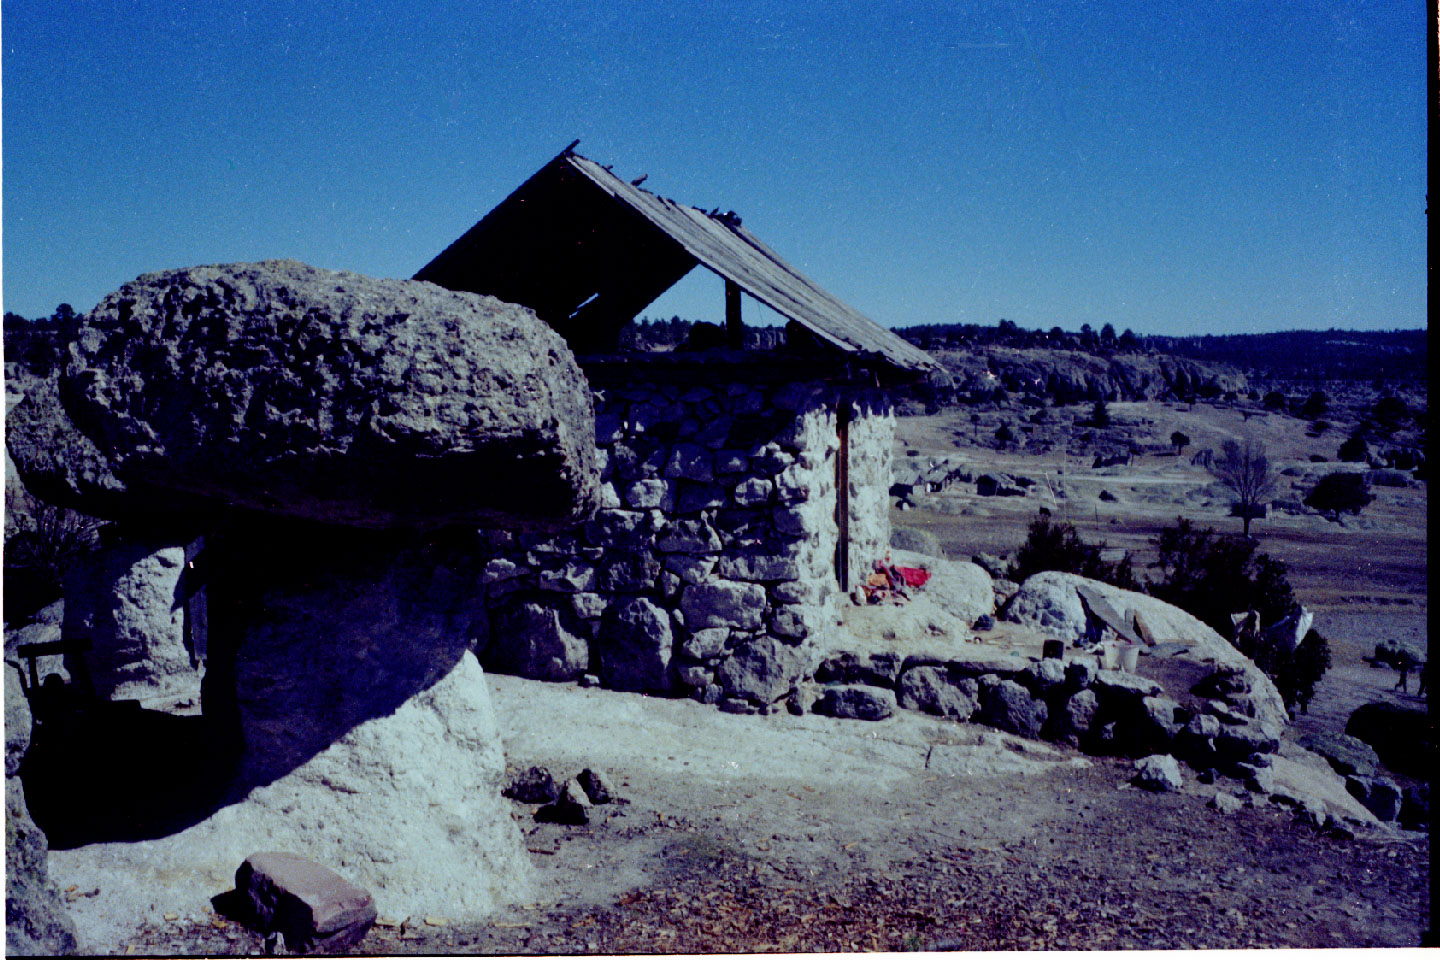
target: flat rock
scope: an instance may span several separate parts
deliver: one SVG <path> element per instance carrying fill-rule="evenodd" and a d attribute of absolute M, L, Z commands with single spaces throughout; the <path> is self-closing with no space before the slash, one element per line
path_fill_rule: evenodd
<path fill-rule="evenodd" d="M 1320 732 L 1307 734 L 1297 741 L 1299 745 L 1323 757 L 1339 775 L 1372 776 L 1379 762 L 1378 754 L 1371 746 L 1353 736 Z"/>
<path fill-rule="evenodd" d="M 895 692 L 884 688 L 860 685 L 830 687 L 824 690 L 812 708 L 815 713 L 836 718 L 875 721 L 886 719 L 894 714 L 896 707 Z"/>
<path fill-rule="evenodd" d="M 416 281 L 378 279 L 280 260 L 182 269 L 144 275 L 107 296 L 77 324 L 59 377 L 27 392 L 7 424 L 7 444 L 27 488 L 37 496 L 98 516 L 199 511 L 223 504 L 344 525 L 383 527 L 470 523 L 554 527 L 584 519 L 599 503 L 593 403 L 587 382 L 562 338 L 525 308 Z"/>
<path fill-rule="evenodd" d="M 250 855 L 236 872 L 235 889 L 245 901 L 252 921 L 259 930 L 266 933 L 278 932 L 284 935 L 287 948 L 294 952 L 340 952 L 351 948 L 361 940 L 377 918 L 377 912 L 372 895 L 328 868 L 309 859 L 285 852 L 261 852 Z"/>

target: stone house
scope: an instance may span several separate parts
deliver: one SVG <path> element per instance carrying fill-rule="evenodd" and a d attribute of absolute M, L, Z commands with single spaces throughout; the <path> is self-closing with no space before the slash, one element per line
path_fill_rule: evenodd
<path fill-rule="evenodd" d="M 889 546 L 888 500 L 894 427 L 890 388 L 921 376 L 934 365 L 926 354 L 816 287 L 745 229 L 733 213 L 704 212 L 649 193 L 614 176 L 609 169 L 567 150 L 543 168 L 415 276 L 451 289 L 483 293 L 530 307 L 568 341 L 593 389 L 603 485 L 601 509 L 582 526 L 559 535 L 490 532 L 483 578 L 490 630 L 479 642 L 482 662 L 495 671 L 566 681 L 594 672 L 610 688 L 689 695 L 738 710 L 772 705 L 814 667 L 829 608 L 866 577 Z M 621 327 L 698 264 L 725 280 L 726 325 L 697 324 L 688 343 L 670 352 L 622 351 Z M 768 305 L 788 320 L 783 347 L 744 350 L 742 293 Z"/>

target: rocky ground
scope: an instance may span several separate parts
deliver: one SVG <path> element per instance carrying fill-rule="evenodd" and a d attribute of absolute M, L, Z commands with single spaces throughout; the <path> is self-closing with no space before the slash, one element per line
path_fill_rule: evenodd
<path fill-rule="evenodd" d="M 1134 765 L 905 712 L 878 723 L 786 715 L 732 717 L 702 705 L 504 677 L 490 677 L 512 767 L 544 764 L 559 778 L 602 767 L 627 803 L 598 806 L 586 826 L 535 823 L 532 806 L 513 802 L 512 810 L 540 876 L 538 901 L 510 908 L 486 923 L 458 924 L 443 916 L 383 917 L 359 947 L 365 953 L 614 953 L 766 951 L 1415 946 L 1428 926 L 1428 837 L 1381 826 L 1347 837 L 1308 825 L 1289 808 L 1264 804 L 1224 814 L 1208 805 L 1215 792 L 1244 793 L 1233 780 L 1206 787 L 1189 776 L 1179 793 L 1152 794 L 1130 786 Z M 219 917 L 178 917 L 116 947 L 130 953 L 248 952 L 262 949 L 260 941 Z"/>
<path fill-rule="evenodd" d="M 1180 792 L 1154 795 L 1131 786 L 1134 764 L 903 711 L 878 723 L 790 715 L 732 716 L 699 704 L 490 675 L 510 766 L 546 765 L 559 779 L 603 768 L 627 803 L 598 806 L 584 827 L 535 822 L 530 805 L 509 804 L 540 878 L 535 901 L 507 908 L 486 923 L 458 923 L 440 913 L 382 918 L 359 947 L 365 953 L 614 953 L 853 950 L 1416 946 L 1429 928 L 1429 836 L 1388 826 L 1319 830 L 1290 807 L 1263 802 L 1224 813 L 1214 807 L 1216 794 L 1246 796 L 1236 780 L 1200 785 L 1188 768 Z M 1264 548 L 1290 563 L 1297 590 L 1333 646 L 1336 666 L 1286 736 L 1339 730 L 1355 706 L 1376 699 L 1419 704 L 1413 693 L 1392 690 L 1396 675 L 1363 660 L 1382 639 L 1428 646 L 1424 486 L 1377 490 L 1381 498 L 1356 522 L 1341 527 L 1313 516 L 1279 516 L 1256 526 Z M 900 448 L 962 455 L 989 468 L 1065 479 L 1065 514 L 1081 524 L 1084 536 L 1144 552 L 1150 536 L 1178 513 L 1223 529 L 1237 528 L 1199 470 L 1172 457 L 1146 456 L 1127 468 L 1090 469 L 1088 458 L 1002 454 L 953 441 L 953 424 L 938 418 L 902 419 Z M 1041 501 L 1037 497 L 979 498 L 970 485 L 894 518 L 933 533 L 951 556 L 1014 550 Z M 264 942 L 220 916 L 176 911 L 113 949 L 135 955 L 263 952 Z M 1177 427 L 1208 446 L 1243 428 L 1235 412 L 1114 404 L 1111 411 L 1161 438 Z M 1309 440 L 1293 419 L 1264 426 L 1284 467 L 1306 462 Z"/>

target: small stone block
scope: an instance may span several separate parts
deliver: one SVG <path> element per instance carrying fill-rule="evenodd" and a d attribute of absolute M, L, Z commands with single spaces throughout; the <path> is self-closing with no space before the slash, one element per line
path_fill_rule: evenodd
<path fill-rule="evenodd" d="M 293 854 L 281 852 L 259 852 L 247 858 L 236 872 L 236 889 L 247 904 L 256 927 L 263 933 L 278 932 L 284 936 L 287 947 L 294 952 L 343 952 L 360 942 L 376 919 L 377 911 L 371 894 L 318 863 Z"/>

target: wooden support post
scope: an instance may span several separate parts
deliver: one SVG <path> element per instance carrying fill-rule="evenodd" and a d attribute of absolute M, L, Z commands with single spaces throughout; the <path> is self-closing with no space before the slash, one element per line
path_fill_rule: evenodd
<path fill-rule="evenodd" d="M 836 576 L 841 593 L 848 593 L 850 588 L 850 519 L 849 446 L 850 406 L 848 398 L 841 400 L 836 409 L 838 448 L 835 455 L 836 506 L 835 515 L 838 532 L 835 559 Z"/>
<path fill-rule="evenodd" d="M 742 318 L 741 297 L 741 290 L 735 282 L 726 278 L 725 286 L 726 342 L 730 349 L 743 349 L 744 343 L 744 334 Z"/>

